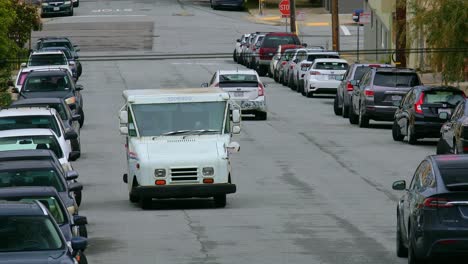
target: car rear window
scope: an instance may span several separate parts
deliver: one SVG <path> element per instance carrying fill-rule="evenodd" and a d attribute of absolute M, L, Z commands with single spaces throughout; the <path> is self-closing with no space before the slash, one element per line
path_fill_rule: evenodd
<path fill-rule="evenodd" d="M 415 86 L 420 85 L 419 79 L 416 73 L 412 73 L 384 72 L 377 72 L 375 77 L 374 80 L 374 85 L 378 86 L 393 87 L 411 87 Z"/>
<path fill-rule="evenodd" d="M 28 186 L 50 186 L 55 188 L 59 192 L 63 192 L 66 190 L 63 184 L 59 179 L 60 176 L 53 170 L 47 169 L 33 169 L 28 169 L 8 171 L 4 171 L 0 172 L 0 187 L 10 187 L 21 186 L 19 187 Z"/>
<path fill-rule="evenodd" d="M 308 55 L 307 60 L 307 61 L 311 61 L 312 62 L 316 60 L 316 59 L 325 58 L 334 58 L 338 59 L 340 57 L 337 55 L 331 55 L 319 54 L 315 54 L 313 55 Z"/>
<path fill-rule="evenodd" d="M 427 104 L 436 103 L 447 103 L 452 105 L 456 105 L 460 102 L 464 100 L 464 96 L 462 92 L 460 91 L 426 91 L 424 94 L 424 103 L 429 103 Z"/>
<path fill-rule="evenodd" d="M 339 62 L 318 62 L 317 64 L 316 62 L 314 69 L 327 70 L 347 70 L 348 66 L 348 64 Z"/>
<path fill-rule="evenodd" d="M 10 116 L 0 117 L 0 131 L 5 130 L 19 129 L 40 128 L 52 129 L 56 134 L 60 136 L 61 134 L 59 127 L 56 120 L 53 116 L 39 115 L 41 116 Z"/>
<path fill-rule="evenodd" d="M 289 44 L 294 44 L 298 45 L 299 43 L 299 41 L 297 37 L 293 36 L 266 36 L 263 41 L 262 46 L 266 48 L 276 48 L 280 45 Z"/>
<path fill-rule="evenodd" d="M 29 76 L 26 80 L 22 92 L 41 92 L 62 91 L 69 91 L 71 88 L 71 83 L 69 79 L 68 79 L 66 75 L 53 75 L 49 76 Z"/>
<path fill-rule="evenodd" d="M 62 150 L 55 136 L 43 135 L 45 136 L 20 136 L 6 137 L 0 138 L 0 151 L 22 150 L 43 149 L 48 149 L 52 150 L 59 159 L 64 157 Z"/>
<path fill-rule="evenodd" d="M 455 167 L 439 167 L 439 170 L 442 177 L 444 183 L 447 188 L 452 189 L 458 189 L 462 188 L 466 190 L 468 189 L 468 166 L 459 166 Z"/>
<path fill-rule="evenodd" d="M 365 73 L 369 70 L 369 67 L 365 66 L 359 66 L 361 67 L 357 67 L 355 71 L 353 79 L 356 80 L 360 80 Z"/>
<path fill-rule="evenodd" d="M 236 87 L 240 86 L 245 87 L 257 87 L 258 85 L 258 80 L 256 75 L 252 74 L 224 74 L 219 76 L 220 80 L 219 84 L 220 88 L 232 87 Z"/>

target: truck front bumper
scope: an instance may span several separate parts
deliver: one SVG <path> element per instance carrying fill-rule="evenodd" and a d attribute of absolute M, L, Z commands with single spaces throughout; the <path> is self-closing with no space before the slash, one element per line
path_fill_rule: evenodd
<path fill-rule="evenodd" d="M 236 192 L 236 185 L 228 183 L 221 183 L 219 184 L 202 184 L 180 185 L 149 186 L 139 186 L 133 189 L 132 194 L 144 198 L 158 198 L 162 199 L 169 198 L 181 198 L 204 197 L 214 197 L 212 196 L 227 194 Z"/>

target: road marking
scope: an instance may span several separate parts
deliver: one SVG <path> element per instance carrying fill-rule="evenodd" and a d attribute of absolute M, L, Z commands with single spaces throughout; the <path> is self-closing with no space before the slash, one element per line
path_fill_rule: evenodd
<path fill-rule="evenodd" d="M 196 63 L 188 62 L 174 62 L 170 64 L 175 65 L 220 65 L 220 63 L 210 62 L 194 62 Z"/>
<path fill-rule="evenodd" d="M 124 8 L 126 9 L 95 9 L 90 12 L 97 13 L 102 13 L 119 12 L 133 12 L 133 9 L 129 8 Z"/>
<path fill-rule="evenodd" d="M 281 20 L 281 17 L 275 16 L 271 16 L 267 17 L 257 17 L 257 19 L 266 21 L 270 21 Z"/>
<path fill-rule="evenodd" d="M 305 26 L 329 26 L 329 23 L 327 22 L 310 22 L 305 24 L 307 25 Z"/>
<path fill-rule="evenodd" d="M 340 27 L 345 35 L 347 36 L 351 35 L 350 31 L 349 30 L 345 25 L 341 25 Z"/>
<path fill-rule="evenodd" d="M 82 16 L 73 16 L 73 18 L 79 17 L 84 18 L 90 18 L 107 17 L 144 17 L 147 15 L 84 15 Z"/>

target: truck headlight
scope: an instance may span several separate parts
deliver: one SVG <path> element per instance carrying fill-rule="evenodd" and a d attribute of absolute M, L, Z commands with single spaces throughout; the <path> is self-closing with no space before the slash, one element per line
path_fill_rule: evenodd
<path fill-rule="evenodd" d="M 155 169 L 154 173 L 155 177 L 165 177 L 166 175 L 166 170 L 164 169 Z"/>
<path fill-rule="evenodd" d="M 214 174 L 214 168 L 212 167 L 204 167 L 202 170 L 203 177 L 204 176 L 213 176 Z"/>

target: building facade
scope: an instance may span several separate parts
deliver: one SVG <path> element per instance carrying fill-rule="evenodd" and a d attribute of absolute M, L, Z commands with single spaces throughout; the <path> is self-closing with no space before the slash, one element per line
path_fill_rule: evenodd
<path fill-rule="evenodd" d="M 364 0 L 338 0 L 339 12 L 341 14 L 350 14 L 354 12 L 354 10 L 358 9 L 362 9 L 364 4 Z M 322 3 L 323 7 L 329 11 L 331 11 L 331 4 L 332 0 L 322 0 Z"/>

